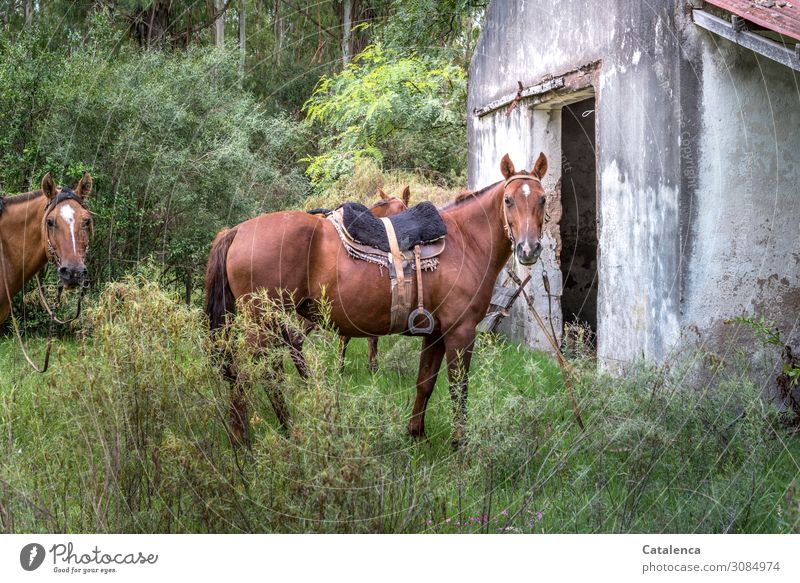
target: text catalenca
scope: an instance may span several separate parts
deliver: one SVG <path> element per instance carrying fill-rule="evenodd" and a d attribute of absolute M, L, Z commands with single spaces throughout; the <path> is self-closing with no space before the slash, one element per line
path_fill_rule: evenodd
<path fill-rule="evenodd" d="M 667 546 L 651 546 L 646 544 L 642 548 L 642 552 L 645 554 L 667 554 L 671 555 L 678 554 L 700 554 L 700 548 L 694 547 L 675 547 L 671 545 Z"/>

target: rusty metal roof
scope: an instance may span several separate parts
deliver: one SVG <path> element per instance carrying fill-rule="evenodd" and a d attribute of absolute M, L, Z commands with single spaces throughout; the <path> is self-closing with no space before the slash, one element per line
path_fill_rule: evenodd
<path fill-rule="evenodd" d="M 736 15 L 763 28 L 776 32 L 784 36 L 800 41 L 800 0 L 779 1 L 763 0 L 706 0 L 706 3 L 712 5 Z"/>

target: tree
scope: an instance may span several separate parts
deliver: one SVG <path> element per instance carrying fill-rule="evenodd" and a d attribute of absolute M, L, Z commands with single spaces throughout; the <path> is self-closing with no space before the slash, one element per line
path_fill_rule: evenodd
<path fill-rule="evenodd" d="M 342 0 L 342 32 L 341 37 L 342 57 L 343 67 L 345 67 L 349 64 L 351 56 L 351 38 L 352 20 L 353 0 Z"/>
<path fill-rule="evenodd" d="M 224 17 L 229 1 L 223 0 L 213 0 L 213 16 L 212 29 L 214 45 L 219 48 L 224 46 L 224 38 L 225 28 Z"/>
<path fill-rule="evenodd" d="M 370 158 L 382 164 L 387 169 L 417 169 L 444 183 L 465 169 L 466 139 L 466 125 L 464 107 L 466 88 L 466 76 L 463 70 L 444 59 L 414 54 L 405 54 L 376 44 L 367 47 L 340 73 L 322 78 L 304 107 L 308 123 L 316 129 L 321 152 L 309 160 L 308 176 L 319 186 L 324 187 L 352 170 L 359 159 Z"/>

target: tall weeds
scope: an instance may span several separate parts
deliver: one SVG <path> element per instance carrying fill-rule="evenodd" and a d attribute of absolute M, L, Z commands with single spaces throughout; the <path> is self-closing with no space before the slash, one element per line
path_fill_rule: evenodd
<path fill-rule="evenodd" d="M 406 436 L 419 345 L 416 339 L 386 338 L 379 374 L 367 373 L 362 346 L 355 342 L 344 369 L 339 366 L 337 335 L 323 326 L 308 337 L 304 351 L 311 371 L 305 380 L 295 373 L 286 353 L 268 333 L 256 351 L 247 340 L 256 332 L 302 327 L 299 321 L 272 309 L 263 297 L 258 312 L 243 306 L 222 346 L 212 346 L 203 315 L 141 276 L 107 286 L 87 314 L 79 341 L 60 350 L 50 374 L 40 378 L 17 371 L 0 379 L 0 529 L 11 532 L 798 532 L 797 488 L 800 447 L 750 382 L 734 371 L 716 370 L 713 386 L 694 381 L 679 358 L 667 366 L 637 365 L 622 379 L 596 373 L 583 362 L 582 382 L 575 388 L 588 429 L 581 431 L 575 423 L 554 361 L 487 335 L 480 335 L 470 377 L 468 441 L 459 451 L 451 450 L 452 410 L 443 370 L 426 417 L 428 439 L 417 443 Z M 249 406 L 253 451 L 233 448 L 228 440 L 229 388 L 218 370 L 220 347 L 234 359 Z M 289 431 L 279 428 L 268 397 L 281 388 L 293 418 Z M 0 367 L 9 361 L 0 342 Z"/>

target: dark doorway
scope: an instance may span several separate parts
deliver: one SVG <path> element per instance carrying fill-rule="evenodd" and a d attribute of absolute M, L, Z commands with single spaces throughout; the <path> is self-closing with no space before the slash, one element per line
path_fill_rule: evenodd
<path fill-rule="evenodd" d="M 562 311 L 565 327 L 575 324 L 588 325 L 593 337 L 597 330 L 597 253 L 598 249 L 595 138 L 595 99 L 591 98 L 564 106 L 562 113 L 562 174 L 561 199 L 563 212 L 560 223 L 562 247 L 560 261 L 563 280 Z"/>

